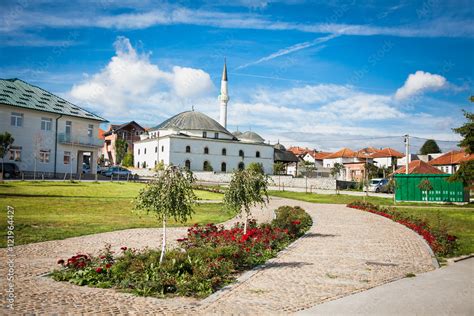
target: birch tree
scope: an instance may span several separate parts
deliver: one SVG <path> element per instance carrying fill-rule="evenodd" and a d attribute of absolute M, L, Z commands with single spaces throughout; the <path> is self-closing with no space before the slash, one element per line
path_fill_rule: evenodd
<path fill-rule="evenodd" d="M 268 195 L 267 191 L 268 183 L 268 176 L 253 170 L 238 170 L 233 173 L 229 188 L 225 192 L 223 203 L 230 209 L 240 214 L 244 213 L 245 218 L 244 227 L 244 234 L 247 234 L 247 225 L 251 207 L 259 205 L 262 207 L 268 203 Z"/>
<path fill-rule="evenodd" d="M 160 173 L 156 179 L 147 184 L 145 188 L 141 189 L 135 201 L 135 209 L 149 213 L 151 212 L 155 214 L 158 220 L 162 222 L 163 232 L 160 261 L 160 265 L 163 262 L 166 250 L 166 227 L 167 221 L 171 218 L 178 222 L 183 223 L 190 219 L 194 213 L 193 206 L 195 205 L 197 198 L 192 188 L 192 184 L 194 180 L 192 173 L 186 169 L 182 169 L 176 166 L 168 166 L 164 171 Z"/>

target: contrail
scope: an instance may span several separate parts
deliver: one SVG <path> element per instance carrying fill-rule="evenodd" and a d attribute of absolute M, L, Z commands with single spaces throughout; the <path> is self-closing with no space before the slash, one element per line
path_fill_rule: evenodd
<path fill-rule="evenodd" d="M 296 44 L 279 50 L 278 51 L 267 56 L 259 59 L 256 61 L 245 64 L 238 67 L 235 70 L 243 69 L 249 66 L 258 64 L 267 61 L 271 60 L 275 58 L 289 54 L 294 52 L 326 42 L 341 35 L 338 34 L 332 34 L 327 36 L 318 38 L 314 40 Z"/>

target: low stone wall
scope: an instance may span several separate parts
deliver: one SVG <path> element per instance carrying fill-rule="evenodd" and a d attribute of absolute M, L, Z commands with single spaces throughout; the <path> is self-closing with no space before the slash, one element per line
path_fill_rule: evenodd
<path fill-rule="evenodd" d="M 315 189 L 334 190 L 336 189 L 336 179 L 324 177 L 312 178 L 294 178 L 291 176 L 280 176 L 272 175 L 270 183 L 271 186 L 288 187 Z M 197 180 L 201 182 L 220 183 L 229 183 L 233 174 L 228 173 L 201 172 L 197 171 L 193 173 Z M 141 177 L 151 177 L 155 175 L 156 171 L 145 169 L 131 169 L 132 173 L 137 174 Z"/>

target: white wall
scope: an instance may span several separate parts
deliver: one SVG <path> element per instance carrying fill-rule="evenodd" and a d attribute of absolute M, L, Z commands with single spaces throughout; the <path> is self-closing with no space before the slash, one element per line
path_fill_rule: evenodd
<path fill-rule="evenodd" d="M 27 109 L 0 104 L 0 133 L 7 131 L 13 135 L 14 141 L 13 146 L 22 146 L 21 161 L 10 161 L 17 164 L 21 171 L 33 171 L 35 168 L 35 159 L 37 172 L 54 172 L 55 129 L 56 118 L 58 118 L 59 114 L 45 112 Z M 73 139 L 76 137 L 87 138 L 87 130 L 89 124 L 93 125 L 93 137 L 97 138 L 99 123 L 98 121 L 79 118 L 68 116 L 63 116 L 58 121 L 58 133 L 65 133 L 65 121 L 72 121 L 72 130 L 71 134 Z M 57 162 L 56 164 L 58 173 L 69 172 L 71 166 L 63 164 L 64 151 L 72 151 L 74 173 L 77 169 L 77 151 L 93 151 L 96 159 L 98 148 L 79 146 L 72 147 L 58 143 L 57 150 Z M 11 126 L 11 112 L 23 113 L 23 123 L 21 127 Z M 50 150 L 50 158 L 48 163 L 41 163 L 39 160 L 39 150 Z M 52 123 L 51 130 L 47 131 L 41 130 L 41 118 L 52 118 Z M 9 154 L 5 155 L 5 161 L 8 162 Z"/>
<path fill-rule="evenodd" d="M 147 161 L 147 168 L 153 168 L 155 160 L 160 162 L 161 158 L 166 165 L 170 163 L 177 165 L 184 166 L 186 160 L 191 160 L 191 170 L 196 171 L 202 171 L 203 167 L 204 161 L 208 161 L 214 171 L 220 172 L 222 162 L 227 163 L 227 172 L 231 172 L 238 168 L 238 164 L 242 162 L 246 165 L 253 162 L 261 163 L 266 173 L 273 173 L 274 148 L 271 145 L 243 143 L 236 141 L 230 141 L 208 138 L 193 138 L 175 135 L 141 141 L 134 144 L 134 155 L 135 167 L 137 167 L 137 162 L 140 162 L 140 169 L 142 161 Z M 155 155 L 154 148 L 158 145 L 159 156 Z M 186 154 L 186 146 L 191 146 L 191 152 Z M 239 156 L 239 150 L 244 150 L 244 158 Z M 226 148 L 227 154 L 223 157 L 222 152 L 222 148 Z M 206 146 L 209 150 L 209 154 L 203 154 Z M 255 157 L 258 150 L 260 153 L 260 158 Z M 147 155 L 143 154 L 146 147 Z M 163 145 L 164 152 L 160 152 Z M 137 153 L 140 149 L 140 154 Z"/>

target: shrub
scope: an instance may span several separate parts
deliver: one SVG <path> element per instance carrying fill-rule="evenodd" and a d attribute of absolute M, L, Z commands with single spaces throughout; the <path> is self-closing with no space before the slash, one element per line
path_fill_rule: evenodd
<path fill-rule="evenodd" d="M 125 167 L 130 167 L 134 166 L 134 157 L 132 153 L 130 152 L 126 154 L 122 162 L 122 165 Z"/>
<path fill-rule="evenodd" d="M 276 217 L 272 222 L 272 226 L 278 227 L 282 229 L 287 229 L 292 236 L 300 237 L 311 227 L 313 223 L 311 218 L 303 209 L 298 206 L 293 207 L 289 206 L 282 206 L 275 211 Z"/>
<path fill-rule="evenodd" d="M 51 275 L 56 281 L 68 281 L 75 284 L 121 289 L 142 296 L 155 296 L 160 297 L 174 295 L 204 297 L 233 281 L 237 273 L 263 263 L 274 256 L 298 236 L 304 228 L 308 229 L 311 225 L 311 219 L 300 207 L 284 207 L 277 210 L 279 221 L 258 225 L 253 219 L 247 223 L 247 230 L 245 234 L 243 224 L 237 222 L 230 230 L 213 224 L 195 225 L 189 228 L 186 237 L 178 240 L 180 247 L 168 251 L 166 260 L 160 265 L 160 251 L 147 249 L 139 251 L 122 247 L 120 256 L 113 256 L 109 246 L 97 257 L 79 254 L 66 261 L 58 260 L 63 269 L 54 271 Z"/>

